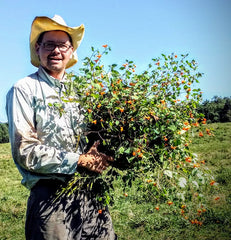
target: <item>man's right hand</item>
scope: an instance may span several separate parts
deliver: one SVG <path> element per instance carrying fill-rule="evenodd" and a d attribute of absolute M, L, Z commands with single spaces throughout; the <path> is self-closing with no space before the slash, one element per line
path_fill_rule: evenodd
<path fill-rule="evenodd" d="M 78 166 L 84 167 L 91 171 L 96 172 L 102 174 L 102 172 L 111 164 L 109 163 L 114 161 L 114 159 L 113 158 L 102 153 L 98 152 L 98 150 L 97 148 L 100 143 L 98 140 L 97 142 L 95 142 L 86 154 L 84 154 L 80 155 L 78 162 Z"/>

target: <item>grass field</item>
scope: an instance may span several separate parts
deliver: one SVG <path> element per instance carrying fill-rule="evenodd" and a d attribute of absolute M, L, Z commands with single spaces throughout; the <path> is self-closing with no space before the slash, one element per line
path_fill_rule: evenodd
<path fill-rule="evenodd" d="M 216 191 L 210 193 L 207 200 L 209 204 L 205 213 L 203 225 L 193 224 L 178 213 L 179 209 L 174 205 L 167 209 L 165 205 L 159 206 L 160 210 L 156 211 L 155 207 L 151 202 L 141 201 L 135 188 L 127 189 L 128 197 L 123 196 L 124 191 L 120 187 L 118 183 L 114 193 L 115 201 L 114 205 L 110 207 L 111 214 L 113 219 L 115 230 L 120 240 L 157 240 L 190 239 L 209 240 L 227 240 L 231 239 L 231 191 L 231 166 L 230 162 L 231 158 L 231 123 L 210 124 L 208 127 L 214 130 L 215 137 L 207 136 L 200 138 L 196 136 L 192 138 L 193 142 L 191 146 L 191 150 L 199 155 L 201 159 L 205 160 L 205 164 L 212 172 L 217 183 Z M 29 193 L 27 189 L 20 185 L 21 178 L 13 162 L 10 152 L 10 148 L 9 144 L 0 144 L 0 240 L 24 240 L 24 231 L 26 204 Z M 219 199 L 214 201 L 214 198 L 219 195 Z"/>

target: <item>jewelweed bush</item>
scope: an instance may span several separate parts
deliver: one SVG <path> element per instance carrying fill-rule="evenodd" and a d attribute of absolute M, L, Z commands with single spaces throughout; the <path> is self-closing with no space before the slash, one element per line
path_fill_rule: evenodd
<path fill-rule="evenodd" d="M 204 191 L 208 188 L 211 177 L 204 167 L 200 166 L 204 164 L 189 149 L 189 131 L 203 136 L 203 134 L 212 134 L 210 129 L 205 128 L 206 119 L 196 111 L 202 96 L 201 90 L 196 87 L 202 74 L 197 71 L 198 65 L 195 60 L 189 60 L 187 55 L 162 55 L 157 58 L 153 58 L 147 69 L 141 73 L 136 73 L 136 66 L 133 61 L 126 60 L 121 66 L 114 64 L 105 67 L 101 58 L 110 51 L 110 47 L 103 45 L 103 51 L 95 50 L 92 46 L 92 56 L 84 59 L 83 66 L 78 75 L 70 73 L 63 99 L 66 102 L 75 102 L 81 106 L 85 119 L 85 127 L 83 131 L 83 136 L 76 136 L 77 139 L 84 138 L 87 144 L 86 152 L 96 140 L 101 142 L 98 150 L 114 157 L 114 161 L 106 172 L 101 175 L 80 169 L 69 183 L 68 187 L 62 190 L 61 194 L 84 190 L 91 191 L 104 206 L 113 201 L 113 181 L 120 178 L 125 188 L 131 186 L 134 181 L 138 182 L 137 196 L 141 195 L 144 199 L 156 202 L 165 202 L 169 205 L 175 204 L 181 207 L 192 201 L 196 208 L 202 204 Z M 65 114 L 60 104 L 60 114 Z M 182 207 L 182 213 L 186 210 Z"/>

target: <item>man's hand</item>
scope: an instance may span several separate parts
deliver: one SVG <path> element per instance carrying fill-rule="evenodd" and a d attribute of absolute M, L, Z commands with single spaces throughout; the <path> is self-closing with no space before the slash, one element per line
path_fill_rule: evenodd
<path fill-rule="evenodd" d="M 84 167 L 91 171 L 96 172 L 101 174 L 110 164 L 108 163 L 114 161 L 114 159 L 113 158 L 102 153 L 98 152 L 97 148 L 100 143 L 98 140 L 97 142 L 95 142 L 86 154 L 84 154 L 80 155 L 78 162 L 78 166 Z"/>

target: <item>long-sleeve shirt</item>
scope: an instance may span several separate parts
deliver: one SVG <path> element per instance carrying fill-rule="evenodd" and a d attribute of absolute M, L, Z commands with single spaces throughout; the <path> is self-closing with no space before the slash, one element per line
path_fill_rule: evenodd
<path fill-rule="evenodd" d="M 48 75 L 42 67 L 39 67 L 38 71 L 18 81 L 7 94 L 6 106 L 9 128 L 9 133 L 13 159 L 23 178 L 21 183 L 30 189 L 41 179 L 57 179 L 65 181 L 67 177 L 75 173 L 77 167 L 77 163 L 80 155 L 83 151 L 83 144 L 80 138 L 83 125 L 83 118 L 80 107 L 76 102 L 62 102 L 61 98 L 64 86 L 62 82 Z M 53 107 L 54 104 L 62 104 L 63 108 L 64 114 L 60 114 L 60 109 Z"/>

